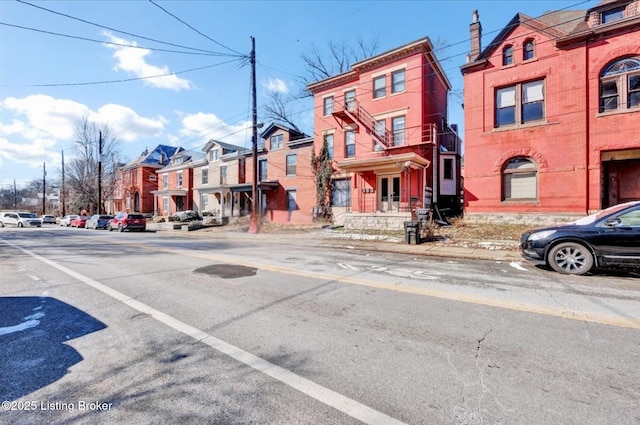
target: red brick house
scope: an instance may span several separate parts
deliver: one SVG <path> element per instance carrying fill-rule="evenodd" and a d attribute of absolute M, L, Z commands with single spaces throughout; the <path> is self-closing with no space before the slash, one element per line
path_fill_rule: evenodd
<path fill-rule="evenodd" d="M 155 215 L 166 216 L 170 216 L 180 211 L 192 210 L 194 205 L 193 196 L 193 181 L 194 167 L 202 166 L 206 155 L 202 152 L 187 150 L 180 150 L 169 159 L 168 165 L 158 170 L 157 173 L 158 186 L 157 190 L 151 192 L 155 199 Z"/>
<path fill-rule="evenodd" d="M 274 223 L 293 224 L 309 224 L 313 222 L 312 210 L 315 205 L 315 184 L 311 169 L 311 161 L 314 139 L 298 131 L 276 123 L 271 123 L 260 135 L 264 142 L 258 156 L 258 178 L 261 197 L 260 206 L 264 219 Z"/>
<path fill-rule="evenodd" d="M 314 145 L 317 153 L 326 141 L 333 160 L 334 170 L 331 199 L 332 214 L 336 223 L 347 225 L 350 221 L 368 222 L 374 226 L 401 226 L 415 208 L 437 206 L 456 210 L 459 206 L 460 167 L 458 138 L 447 124 L 447 96 L 451 86 L 433 51 L 433 46 L 427 37 L 355 63 L 347 72 L 311 84 L 307 87 L 314 94 Z M 379 217 L 386 217 L 383 224 Z M 446 182 L 443 172 L 446 166 Z"/>
<path fill-rule="evenodd" d="M 467 213 L 551 213 L 583 214 L 622 202 L 640 198 L 640 52 L 640 0 L 607 0 L 588 10 L 565 10 L 550 12 L 537 18 L 518 13 L 485 49 L 480 48 L 481 27 L 478 15 L 475 11 L 471 25 L 471 51 L 466 64 L 461 67 L 464 80 L 465 137 L 465 204 Z"/>
<path fill-rule="evenodd" d="M 158 145 L 152 152 L 146 149 L 138 158 L 118 168 L 116 175 L 115 189 L 113 197 L 107 204 L 107 211 L 112 213 L 121 212 L 135 212 L 150 213 L 154 211 L 154 197 L 152 192 L 158 189 L 157 171 L 169 164 L 169 158 L 182 149 L 165 145 Z"/>

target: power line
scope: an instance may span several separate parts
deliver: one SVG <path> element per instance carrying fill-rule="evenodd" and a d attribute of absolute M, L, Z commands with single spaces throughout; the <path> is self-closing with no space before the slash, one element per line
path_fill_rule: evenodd
<path fill-rule="evenodd" d="M 216 55 L 224 55 L 224 54 L 208 50 L 195 48 L 178 44 L 163 41 L 151 38 L 128 32 L 109 27 L 90 21 L 59 12 L 37 5 L 21 0 L 17 0 L 18 2 L 44 11 L 88 24 L 111 31 L 142 39 L 159 43 L 172 46 Z"/>
<path fill-rule="evenodd" d="M 200 35 L 211 41 L 216 44 L 230 51 L 239 55 L 246 56 L 222 44 L 203 33 L 186 22 L 177 16 L 173 14 L 152 0 L 148 1 L 153 4 L 167 14 L 171 16 L 180 22 Z"/>
<path fill-rule="evenodd" d="M 148 47 L 119 43 L 100 40 L 60 33 L 12 24 L 0 21 L 0 25 L 47 34 L 62 37 L 104 44 L 126 47 L 131 48 L 165 52 L 174 53 L 193 55 L 208 56 L 238 57 L 233 55 L 218 53 L 187 52 L 183 51 Z"/>

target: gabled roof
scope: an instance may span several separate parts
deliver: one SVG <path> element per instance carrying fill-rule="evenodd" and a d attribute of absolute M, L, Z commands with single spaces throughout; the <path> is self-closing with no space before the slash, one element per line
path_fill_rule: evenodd
<path fill-rule="evenodd" d="M 307 135 L 299 131 L 292 128 L 279 123 L 274 122 L 269 125 L 260 135 L 261 138 L 265 139 L 271 135 L 274 132 L 278 130 L 282 130 L 290 134 L 290 140 L 295 140 L 301 138 L 308 137 Z"/>
<path fill-rule="evenodd" d="M 146 149 L 142 152 L 140 156 L 132 161 L 126 164 L 123 168 L 127 169 L 142 166 L 160 168 L 166 166 L 169 162 L 170 157 L 183 149 L 183 148 L 159 144 L 154 150 L 150 152 Z"/>
<path fill-rule="evenodd" d="M 198 151 L 188 150 L 181 149 L 181 150 L 172 156 L 168 165 L 163 168 L 158 172 L 163 172 L 182 169 L 189 168 L 200 161 L 206 158 L 206 154 Z M 184 158 L 180 163 L 171 163 L 178 158 Z"/>
<path fill-rule="evenodd" d="M 215 144 L 223 149 L 223 154 L 238 151 L 246 148 L 239 146 L 224 142 L 218 141 L 211 138 L 205 145 L 202 149 L 203 152 L 207 152 L 212 149 Z"/>

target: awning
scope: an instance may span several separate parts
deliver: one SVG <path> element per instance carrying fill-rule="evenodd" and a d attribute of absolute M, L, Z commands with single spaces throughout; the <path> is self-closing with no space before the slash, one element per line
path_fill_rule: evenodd
<path fill-rule="evenodd" d="M 372 171 L 376 173 L 398 172 L 406 168 L 422 168 L 429 165 L 430 161 L 423 157 L 413 152 L 394 155 L 387 155 L 375 158 L 355 159 L 349 159 L 341 161 L 336 164 L 340 170 L 359 173 L 360 172 Z"/>
<path fill-rule="evenodd" d="M 253 183 L 243 183 L 241 184 L 237 184 L 229 185 L 229 189 L 232 193 L 245 192 L 252 192 L 253 188 Z M 257 188 L 262 191 L 267 191 L 276 190 L 279 186 L 279 181 L 275 180 L 276 181 L 262 181 L 258 183 Z"/>

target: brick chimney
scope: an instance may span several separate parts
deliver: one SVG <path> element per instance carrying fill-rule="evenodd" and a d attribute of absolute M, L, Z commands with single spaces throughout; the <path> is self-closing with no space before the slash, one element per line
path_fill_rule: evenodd
<path fill-rule="evenodd" d="M 478 10 L 474 10 L 472 16 L 473 16 L 472 21 L 470 25 L 470 32 L 471 50 L 468 59 L 471 62 L 475 61 L 479 55 L 481 51 L 481 44 L 482 28 L 479 19 L 479 15 Z"/>

